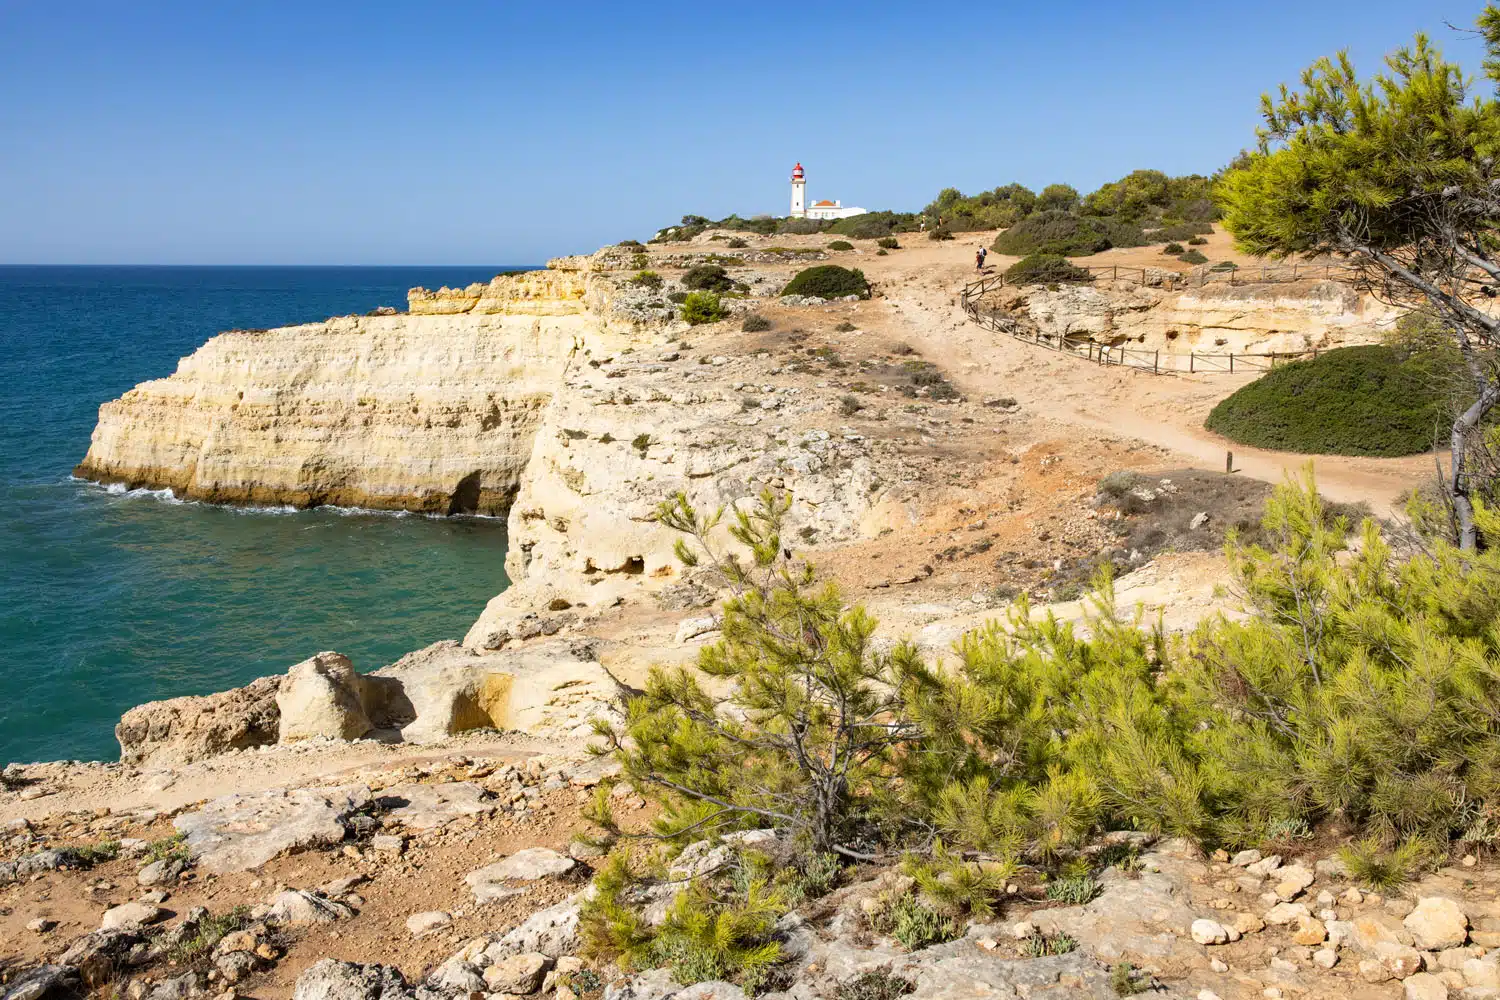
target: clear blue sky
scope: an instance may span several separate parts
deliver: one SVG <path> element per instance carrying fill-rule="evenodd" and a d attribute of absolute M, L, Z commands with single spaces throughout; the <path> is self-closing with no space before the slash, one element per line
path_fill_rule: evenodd
<path fill-rule="evenodd" d="M 788 172 L 796 159 L 808 166 L 809 194 L 873 208 L 919 209 L 946 185 L 971 191 L 1017 180 L 1034 187 L 1061 180 L 1086 190 L 1137 167 L 1210 173 L 1251 141 L 1259 95 L 1318 57 L 1348 46 L 1363 72 L 1420 28 L 1435 35 L 1448 53 L 1478 71 L 1479 46 L 1442 23 L 1471 24 L 1481 5 L 1457 0 L 1264 0 L 1253 4 L 1130 2 L 808 3 L 419 3 L 211 0 L 186 3 L 0 0 L 0 263 L 528 263 L 651 232 L 685 214 L 785 213 Z"/>

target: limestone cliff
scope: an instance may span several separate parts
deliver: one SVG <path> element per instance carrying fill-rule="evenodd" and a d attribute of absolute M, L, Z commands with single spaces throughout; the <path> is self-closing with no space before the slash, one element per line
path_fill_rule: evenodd
<path fill-rule="evenodd" d="M 180 363 L 174 375 L 142 384 L 102 407 L 89 451 L 75 472 L 80 477 L 133 487 L 170 488 L 181 497 L 218 502 L 309 506 L 331 504 L 440 513 L 505 513 L 515 493 L 542 412 L 568 363 L 607 336 L 585 313 L 586 275 L 578 271 L 552 271 L 501 277 L 463 290 L 411 291 L 412 314 L 352 317 L 264 331 L 221 333 Z"/>
<path fill-rule="evenodd" d="M 1000 289 L 984 306 L 1001 308 L 1044 334 L 1108 344 L 1132 343 L 1166 352 L 1277 352 L 1374 342 L 1392 327 L 1400 313 L 1346 284 L 1330 281 L 1306 281 L 1232 285 L 1222 282 L 1187 288 L 1154 287 L 1121 281 L 1096 285 L 1030 286 Z"/>

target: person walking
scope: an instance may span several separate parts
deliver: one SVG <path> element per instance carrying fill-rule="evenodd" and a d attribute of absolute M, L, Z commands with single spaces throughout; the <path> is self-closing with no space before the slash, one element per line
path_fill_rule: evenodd
<path fill-rule="evenodd" d="M 975 260 L 976 258 L 976 270 L 983 270 L 984 251 L 982 247 L 976 252 Z"/>

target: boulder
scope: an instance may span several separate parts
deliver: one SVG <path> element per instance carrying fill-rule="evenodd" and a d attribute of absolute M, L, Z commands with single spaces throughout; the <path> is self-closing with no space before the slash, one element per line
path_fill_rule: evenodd
<path fill-rule="evenodd" d="M 398 969 L 392 966 L 371 965 L 343 962 L 329 958 L 323 958 L 304 971 L 296 980 L 292 1000 L 411 1000 L 416 995 Z"/>
<path fill-rule="evenodd" d="M 291 667 L 280 681 L 275 698 L 279 711 L 278 740 L 283 743 L 318 737 L 343 740 L 359 739 L 375 728 L 365 705 L 372 700 L 369 682 L 354 670 L 352 662 L 344 655 L 330 651 L 320 653 Z"/>
<path fill-rule="evenodd" d="M 1244 867 L 1253 864 L 1262 860 L 1263 855 L 1259 850 L 1253 849 L 1248 849 L 1237 852 L 1230 861 L 1230 864 L 1236 867 Z"/>
<path fill-rule="evenodd" d="M 0 1000 L 61 1000 L 75 996 L 79 990 L 78 970 L 66 965 L 42 964 L 18 973 L 15 978 L 0 988 Z"/>
<path fill-rule="evenodd" d="M 470 782 L 450 782 L 439 784 L 407 783 L 391 787 L 381 792 L 377 801 L 387 812 L 385 819 L 414 830 L 426 830 L 440 828 L 455 819 L 464 816 L 488 815 L 494 811 L 496 804 L 492 796 L 483 788 Z"/>
<path fill-rule="evenodd" d="M 1205 919 L 1197 919 L 1192 922 L 1190 931 L 1193 941 L 1202 945 L 1216 945 L 1226 943 L 1229 939 L 1229 933 L 1227 929 L 1216 921 Z"/>
<path fill-rule="evenodd" d="M 136 930 L 160 920 L 164 915 L 164 911 L 159 906 L 137 901 L 119 905 L 106 910 L 101 919 L 100 930 Z"/>
<path fill-rule="evenodd" d="M 154 886 L 174 884 L 186 867 L 186 863 L 179 858 L 168 857 L 148 864 L 137 873 L 137 882 L 142 886 Z"/>
<path fill-rule="evenodd" d="M 424 937 L 450 926 L 453 918 L 450 914 L 444 911 L 427 911 L 410 915 L 406 921 L 407 930 L 416 938 Z"/>
<path fill-rule="evenodd" d="M 1464 912 L 1454 900 L 1444 897 L 1421 897 L 1416 906 L 1403 922 L 1403 926 L 1411 933 L 1414 946 L 1426 950 L 1438 950 L 1457 947 L 1465 943 L 1468 936 L 1468 921 Z"/>
<path fill-rule="evenodd" d="M 472 872 L 465 876 L 465 881 L 474 893 L 478 902 L 486 902 L 512 894 L 504 891 L 509 881 L 533 881 L 571 871 L 578 864 L 573 859 L 546 848 L 529 848 L 518 852 L 503 860 Z"/>
<path fill-rule="evenodd" d="M 1246 865 L 1246 870 L 1251 874 L 1264 877 L 1281 867 L 1282 859 L 1280 855 L 1271 855 L 1258 861 Z"/>
<path fill-rule="evenodd" d="M 524 952 L 501 959 L 483 972 L 483 979 L 491 992 L 514 994 L 529 994 L 537 991 L 547 971 L 552 966 L 552 959 L 539 953 Z"/>
<path fill-rule="evenodd" d="M 580 944 L 578 928 L 580 906 L 576 896 L 546 909 L 536 912 L 516 927 L 485 948 L 484 955 L 493 962 L 504 956 L 524 952 L 536 952 L 555 958 L 576 952 Z"/>
<path fill-rule="evenodd" d="M 274 897 L 265 918 L 269 923 L 287 926 L 304 926 L 330 923 L 353 917 L 353 910 L 347 905 L 304 890 L 284 890 Z"/>
<path fill-rule="evenodd" d="M 1300 865 L 1291 865 L 1279 869 L 1274 873 L 1277 883 L 1274 890 L 1278 898 L 1285 901 L 1294 899 L 1315 882 L 1314 871 Z"/>
<path fill-rule="evenodd" d="M 121 748 L 121 763 L 137 765 L 149 762 L 155 766 L 188 763 L 223 752 L 274 744 L 278 736 L 279 712 L 276 702 L 278 677 L 262 677 L 239 689 L 203 696 L 189 696 L 142 704 L 125 712 L 114 731 Z"/>
<path fill-rule="evenodd" d="M 344 820 L 370 802 L 370 791 L 365 785 L 292 789 L 273 789 L 253 794 L 233 794 L 209 801 L 199 810 L 178 816 L 173 825 L 184 836 L 188 851 L 199 865 L 218 874 L 256 868 L 283 852 L 335 844 L 343 840 L 347 831 Z"/>

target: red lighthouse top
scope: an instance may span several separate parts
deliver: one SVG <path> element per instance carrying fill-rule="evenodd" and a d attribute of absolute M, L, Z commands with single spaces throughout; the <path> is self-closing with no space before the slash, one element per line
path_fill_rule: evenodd
<path fill-rule="evenodd" d="M 801 180 L 804 176 L 804 171 L 802 166 L 799 161 L 795 166 L 792 175 L 792 180 Z"/>

